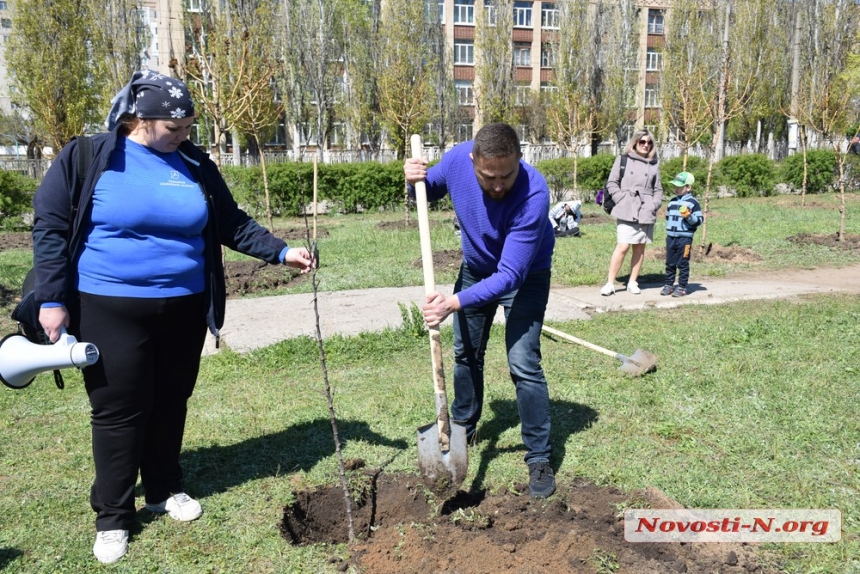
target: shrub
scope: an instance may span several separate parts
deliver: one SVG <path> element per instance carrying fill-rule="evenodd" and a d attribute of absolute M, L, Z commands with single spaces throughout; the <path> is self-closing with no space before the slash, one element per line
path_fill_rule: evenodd
<path fill-rule="evenodd" d="M 24 214 L 32 212 L 32 205 L 33 197 L 38 186 L 34 179 L 17 173 L 0 170 L 0 228 L 9 231 L 28 229 L 30 226 L 21 218 Z"/>
<path fill-rule="evenodd" d="M 363 209 L 382 209 L 402 204 L 404 190 L 403 165 L 400 161 L 383 164 L 375 162 L 340 164 L 317 164 L 317 201 L 328 200 L 331 209 L 346 213 L 355 213 Z M 268 166 L 267 172 L 273 215 L 300 216 L 313 197 L 313 164 L 305 162 L 287 162 Z M 223 167 L 222 172 L 236 200 L 252 217 L 259 218 L 265 214 L 265 197 L 261 167 Z"/>
<path fill-rule="evenodd" d="M 806 189 L 807 193 L 819 193 L 831 189 L 837 176 L 837 170 L 835 154 L 832 150 L 820 149 L 820 150 L 807 150 L 807 182 Z M 802 153 L 797 153 L 787 157 L 782 163 L 780 169 L 780 179 L 798 190 L 802 190 L 804 157 Z"/>
<path fill-rule="evenodd" d="M 536 163 L 535 168 L 543 175 L 547 182 L 550 192 L 551 200 L 554 202 L 560 201 L 564 198 L 565 192 L 573 187 L 573 160 L 570 158 L 556 158 L 558 159 L 544 160 Z"/>
<path fill-rule="evenodd" d="M 604 186 L 612 167 L 615 157 L 608 154 L 600 154 L 592 157 L 578 158 L 577 163 L 577 186 L 579 191 L 580 199 L 587 200 L 591 199 L 596 192 Z M 538 162 L 535 166 L 546 178 L 553 201 L 561 201 L 564 197 L 566 192 L 573 189 L 574 183 L 573 179 L 574 163 L 573 158 L 561 158 Z"/>
<path fill-rule="evenodd" d="M 671 189 L 671 182 L 677 174 L 686 171 L 693 174 L 695 180 L 693 193 L 703 192 L 707 183 L 708 167 L 708 160 L 697 156 L 688 156 L 686 167 L 684 167 L 683 157 L 674 158 L 660 163 L 661 182 L 664 189 L 664 195 L 668 193 L 670 196 L 675 193 Z M 720 184 L 712 174 L 711 186 L 713 188 Z"/>
<path fill-rule="evenodd" d="M 776 181 L 776 172 L 774 163 L 762 154 L 748 154 L 744 155 L 725 157 L 719 164 L 720 173 L 728 186 L 734 189 L 739 197 L 747 197 L 756 195 L 767 196 L 771 195 Z"/>

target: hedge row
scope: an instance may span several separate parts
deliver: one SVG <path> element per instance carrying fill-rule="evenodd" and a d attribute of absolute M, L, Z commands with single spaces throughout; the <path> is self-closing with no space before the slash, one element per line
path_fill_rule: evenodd
<path fill-rule="evenodd" d="M 326 203 L 329 212 L 350 213 L 371 210 L 397 209 L 404 203 L 403 162 L 376 163 L 366 162 L 349 164 L 318 164 L 317 193 L 318 200 Z M 796 154 L 777 164 L 759 153 L 728 157 L 715 165 L 710 189 L 726 189 L 741 197 L 773 195 L 778 185 L 783 184 L 794 190 L 800 190 L 803 176 L 803 155 Z M 302 162 L 269 165 L 267 171 L 271 204 L 275 216 L 298 216 L 313 199 L 313 164 Z M 22 215 L 30 212 L 33 194 L 37 185 L 32 179 L 15 173 L 0 171 L 0 230 L 27 229 Z M 222 172 L 238 203 L 256 219 L 265 216 L 265 196 L 261 167 L 223 167 Z M 834 152 L 827 150 L 814 150 L 807 154 L 807 193 L 818 193 L 835 190 L 838 183 L 837 163 Z M 614 156 L 603 154 L 577 160 L 578 195 L 589 201 L 605 183 L 614 161 Z M 573 188 L 573 158 L 541 161 L 535 165 L 546 177 L 554 201 Z M 686 170 L 693 173 L 697 181 L 696 190 L 702 190 L 707 179 L 708 161 L 697 157 L 688 157 Z M 860 189 L 860 157 L 849 155 L 846 167 L 846 185 L 849 190 Z M 675 175 L 682 170 L 682 158 L 661 162 L 661 180 L 665 189 Z"/>
<path fill-rule="evenodd" d="M 803 174 L 803 157 L 800 153 L 790 156 L 779 164 L 760 154 L 747 154 L 727 157 L 715 164 L 711 178 L 711 189 L 725 189 L 740 197 L 773 195 L 780 184 L 798 192 L 802 188 Z M 820 193 L 838 189 L 838 170 L 835 153 L 830 150 L 812 150 L 807 153 L 807 193 Z M 577 194 L 582 198 L 590 199 L 606 182 L 615 158 L 609 155 L 599 155 L 593 157 L 577 159 Z M 541 161 L 536 166 L 546 177 L 554 200 L 560 199 L 566 191 L 573 189 L 574 160 L 570 158 Z M 690 156 L 684 169 L 683 158 L 676 158 L 660 163 L 662 187 L 667 187 L 676 174 L 685 170 L 693 174 L 697 183 L 695 189 L 702 190 L 707 180 L 708 170 L 708 159 Z M 860 156 L 848 155 L 845 168 L 846 190 L 860 190 Z"/>

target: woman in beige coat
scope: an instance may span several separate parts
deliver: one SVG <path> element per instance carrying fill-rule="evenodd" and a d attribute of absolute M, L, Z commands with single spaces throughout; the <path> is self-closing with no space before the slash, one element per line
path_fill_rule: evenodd
<path fill-rule="evenodd" d="M 605 187 L 615 203 L 611 215 L 617 219 L 617 244 L 610 260 L 607 282 L 600 291 L 605 297 L 615 293 L 615 279 L 632 245 L 631 269 L 626 288 L 630 293 L 641 294 L 637 281 L 644 259 L 645 245 L 652 242 L 657 212 L 661 205 L 663 193 L 653 134 L 645 128 L 635 132 L 622 153 L 616 159 Z M 621 163 L 625 155 L 627 159 L 622 175 Z"/>

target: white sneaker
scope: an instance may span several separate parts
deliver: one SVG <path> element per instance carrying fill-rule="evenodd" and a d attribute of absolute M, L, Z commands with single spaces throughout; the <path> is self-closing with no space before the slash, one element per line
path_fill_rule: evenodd
<path fill-rule="evenodd" d="M 613 283 L 606 283 L 608 284 L 604 285 L 600 292 L 602 296 L 607 296 L 611 295 L 615 293 L 615 289 Z"/>
<path fill-rule="evenodd" d="M 626 290 L 629 292 L 633 294 L 641 294 L 641 290 L 638 285 L 639 284 L 635 281 L 630 281 L 627 285 Z"/>
<path fill-rule="evenodd" d="M 128 542 L 129 530 L 111 530 L 97 532 L 97 537 L 92 551 L 99 562 L 107 564 L 116 562 L 126 554 L 128 549 Z"/>
<path fill-rule="evenodd" d="M 199 518 L 202 514 L 202 508 L 199 502 L 189 496 L 184 491 L 173 495 L 163 502 L 156 504 L 146 504 L 146 509 L 155 513 L 168 513 L 171 518 L 180 521 L 191 521 Z"/>

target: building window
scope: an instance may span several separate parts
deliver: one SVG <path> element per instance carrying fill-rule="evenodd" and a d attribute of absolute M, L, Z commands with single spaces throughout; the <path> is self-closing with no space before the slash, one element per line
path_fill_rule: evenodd
<path fill-rule="evenodd" d="M 541 24 L 542 28 L 547 29 L 547 28 L 556 29 L 559 27 L 559 11 L 555 3 L 543 2 L 541 10 Z"/>
<path fill-rule="evenodd" d="M 439 23 L 444 24 L 445 22 L 445 13 L 444 0 L 439 0 L 438 4 L 439 22 Z"/>
<path fill-rule="evenodd" d="M 202 0 L 186 0 L 186 10 L 189 12 L 202 12 L 202 5 L 201 7 Z"/>
<path fill-rule="evenodd" d="M 457 143 L 468 141 L 472 139 L 473 125 L 469 123 L 466 123 L 457 125 Z"/>
<path fill-rule="evenodd" d="M 647 108 L 660 108 L 659 94 L 659 90 L 656 84 L 647 84 L 645 90 L 645 99 L 644 106 Z"/>
<path fill-rule="evenodd" d="M 466 106 L 474 105 L 474 95 L 472 82 L 467 80 L 455 80 L 455 88 L 457 93 L 459 105 Z"/>
<path fill-rule="evenodd" d="M 532 91 L 528 84 L 521 84 L 515 86 L 515 106 L 524 106 L 528 104 L 530 100 L 530 96 Z"/>
<path fill-rule="evenodd" d="M 10 29 L 12 26 L 12 20 L 7 18 L 2 18 L 4 19 L 0 19 L 0 27 L 7 29 Z"/>
<path fill-rule="evenodd" d="M 554 85 L 550 84 L 546 82 L 542 82 L 540 86 L 540 91 L 545 94 L 557 93 L 558 87 Z"/>
<path fill-rule="evenodd" d="M 531 44 L 524 42 L 515 42 L 513 48 L 514 62 L 515 66 L 530 67 L 531 65 Z"/>
<path fill-rule="evenodd" d="M 532 2 L 515 1 L 514 4 L 514 27 L 523 27 L 532 28 Z"/>
<path fill-rule="evenodd" d="M 454 64 L 463 65 L 474 65 L 474 44 L 473 40 L 455 40 L 454 47 Z"/>
<path fill-rule="evenodd" d="M 660 10 L 649 9 L 648 14 L 648 34 L 659 35 L 664 35 L 664 13 Z"/>
<path fill-rule="evenodd" d="M 553 68 L 555 65 L 555 54 L 552 43 L 542 43 L 541 48 L 541 68 Z"/>
<path fill-rule="evenodd" d="M 484 0 L 484 5 L 486 17 L 486 21 L 487 25 L 492 26 L 496 26 L 497 16 L 497 11 L 494 0 Z"/>
<path fill-rule="evenodd" d="M 662 63 L 663 59 L 662 52 L 658 52 L 653 48 L 648 48 L 646 56 L 646 71 L 661 71 L 663 67 Z"/>
<path fill-rule="evenodd" d="M 0 10 L 7 10 L 7 2 L 5 1 L 0 1 Z"/>
<path fill-rule="evenodd" d="M 454 6 L 454 24 L 474 24 L 474 0 L 456 0 Z"/>

